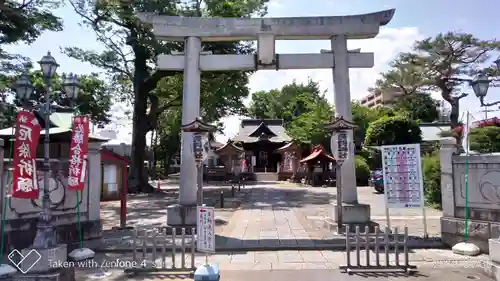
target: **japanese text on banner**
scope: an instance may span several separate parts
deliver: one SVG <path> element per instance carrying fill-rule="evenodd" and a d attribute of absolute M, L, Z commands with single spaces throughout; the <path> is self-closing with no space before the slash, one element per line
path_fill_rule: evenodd
<path fill-rule="evenodd" d="M 73 123 L 73 130 L 70 149 L 69 167 L 68 182 L 68 190 L 83 190 L 85 182 L 87 172 L 87 161 L 86 161 L 88 153 L 88 140 L 90 120 L 89 116 L 75 116 Z"/>
<path fill-rule="evenodd" d="M 215 241 L 214 224 L 215 226 L 214 217 L 214 211 L 215 211 L 213 207 L 197 207 L 197 214 L 198 215 L 197 222 L 197 250 L 201 252 L 211 253 L 215 253 Z"/>
<path fill-rule="evenodd" d="M 32 112 L 24 111 L 19 111 L 16 122 L 13 162 L 13 181 L 12 196 L 16 198 L 33 199 L 37 199 L 40 192 L 38 186 L 38 182 L 36 168 L 36 153 L 41 131 L 41 127 L 36 117 Z"/>

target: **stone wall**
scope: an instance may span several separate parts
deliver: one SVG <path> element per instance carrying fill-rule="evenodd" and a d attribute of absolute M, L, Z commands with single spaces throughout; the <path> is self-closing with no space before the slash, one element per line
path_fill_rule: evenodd
<path fill-rule="evenodd" d="M 492 155 L 457 155 L 457 146 L 454 138 L 443 138 L 441 142 L 440 156 L 441 172 L 441 188 L 443 207 L 443 216 L 441 220 L 441 228 L 442 238 L 445 243 L 451 246 L 463 241 L 465 236 L 466 199 L 467 197 L 469 241 L 477 245 L 483 253 L 488 253 L 488 239 L 500 237 L 500 156 Z M 468 165 L 468 189 L 465 182 L 466 171 L 466 165 Z"/>
<path fill-rule="evenodd" d="M 80 208 L 81 223 L 85 239 L 97 238 L 101 236 L 100 207 L 101 177 L 101 170 L 100 143 L 89 143 L 88 165 L 89 169 L 84 191 L 80 193 L 77 201 L 76 191 L 70 191 L 63 187 L 67 184 L 68 164 L 68 159 L 51 159 L 52 172 L 49 181 L 53 225 L 57 231 L 59 242 L 64 243 L 70 243 L 77 242 L 79 238 L 77 223 L 78 204 Z M 11 191 L 12 179 L 8 172 L 10 161 L 6 160 L 7 156 L 2 144 L 0 148 L 0 176 L 1 182 L 0 193 L 3 199 L 0 203 L 0 212 L 6 211 L 5 215 L 6 221 L 5 227 L 7 251 L 14 249 L 20 249 L 30 246 L 36 233 L 36 223 L 40 209 L 43 191 L 40 192 L 40 199 L 34 200 L 13 198 L 5 200 L 6 196 Z M 39 178 L 38 188 L 43 189 L 43 173 L 38 168 Z M 38 167 L 41 167 L 43 159 L 37 160 Z"/>

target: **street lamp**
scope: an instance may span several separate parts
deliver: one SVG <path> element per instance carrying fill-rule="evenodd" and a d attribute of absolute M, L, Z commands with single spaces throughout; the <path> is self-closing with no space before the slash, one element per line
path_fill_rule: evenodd
<path fill-rule="evenodd" d="M 336 181 L 337 199 L 336 197 L 337 205 L 336 219 L 337 221 L 338 233 L 342 232 L 343 224 L 342 199 L 341 200 L 342 195 L 341 176 L 342 176 L 341 169 L 342 164 L 349 158 L 353 152 L 354 145 L 353 140 L 350 139 L 349 135 L 357 126 L 353 123 L 344 119 L 342 116 L 335 118 L 332 122 L 323 126 L 325 130 L 332 131 L 336 137 L 336 141 L 332 138 L 331 148 L 336 160 Z"/>
<path fill-rule="evenodd" d="M 21 105 L 25 106 L 29 100 L 33 92 L 34 88 L 27 74 L 22 74 L 20 78 L 13 84 L 13 88 L 16 94 L 17 99 L 21 102 Z"/>
<path fill-rule="evenodd" d="M 54 57 L 52 57 L 50 52 L 48 52 L 47 55 L 43 56 L 41 60 L 38 62 L 41 68 L 43 75 L 45 79 L 51 78 L 55 75 L 56 71 L 59 66 L 56 61 Z"/>
<path fill-rule="evenodd" d="M 77 75 L 71 73 L 67 76 L 63 76 L 64 81 L 63 83 L 64 93 L 66 94 L 66 98 L 67 98 L 73 101 L 76 101 L 78 97 L 79 91 L 81 87 L 80 83 L 78 82 Z"/>
<path fill-rule="evenodd" d="M 201 117 L 197 117 L 195 120 L 188 124 L 182 125 L 182 130 L 185 132 L 190 132 L 194 133 L 193 140 L 192 148 L 194 153 L 195 160 L 197 164 L 197 187 L 198 185 L 197 194 L 197 205 L 201 206 L 203 203 L 203 162 L 206 158 L 208 154 L 210 148 L 208 138 L 208 133 L 215 132 L 217 128 L 214 126 L 207 124 L 203 122 Z"/>
<path fill-rule="evenodd" d="M 43 187 L 42 208 L 38 222 L 36 235 L 32 247 L 36 249 L 51 249 L 57 247 L 57 242 L 54 228 L 51 222 L 50 195 L 49 185 L 50 169 L 50 114 L 54 111 L 65 107 L 57 105 L 53 105 L 51 100 L 52 88 L 52 77 L 54 76 L 59 65 L 49 52 L 39 62 L 44 78 L 46 85 L 44 103 L 40 104 L 39 111 L 43 113 L 45 130 L 44 143 L 43 178 Z M 26 105 L 33 91 L 33 87 L 27 75 L 22 75 L 19 79 L 13 86 L 17 95 L 17 99 L 21 101 Z M 63 90 L 67 98 L 73 99 L 77 98 L 80 86 L 75 75 L 71 74 L 64 79 Z"/>
<path fill-rule="evenodd" d="M 471 80 L 467 79 L 455 79 L 457 80 L 468 81 L 473 90 L 475 95 L 479 98 L 481 105 L 481 107 L 487 107 L 495 105 L 500 104 L 500 100 L 495 102 L 489 103 L 484 103 L 484 99 L 486 96 L 488 92 L 490 84 L 493 80 L 488 77 L 483 73 L 479 73 L 475 78 Z M 496 67 L 500 72 L 500 56 L 498 59 L 494 61 Z"/>

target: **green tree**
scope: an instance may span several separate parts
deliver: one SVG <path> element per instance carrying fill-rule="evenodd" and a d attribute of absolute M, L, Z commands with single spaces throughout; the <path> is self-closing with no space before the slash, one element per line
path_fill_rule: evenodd
<path fill-rule="evenodd" d="M 302 99 L 305 111 L 296 117 L 294 117 L 287 127 L 287 131 L 290 136 L 291 137 L 299 142 L 315 144 L 322 144 L 327 150 L 330 145 L 330 132 L 326 132 L 322 125 L 329 123 L 331 121 L 333 114 L 333 109 L 326 101 L 319 103 L 314 103 L 303 96 Z M 301 100 L 300 95 L 297 99 Z"/>
<path fill-rule="evenodd" d="M 439 103 L 428 94 L 420 93 L 416 94 L 403 96 L 398 99 L 393 106 L 395 110 L 401 114 L 405 114 L 410 118 L 415 120 L 419 120 L 425 122 L 432 122 L 438 120 L 440 114 L 438 109 Z"/>
<path fill-rule="evenodd" d="M 413 52 L 403 54 L 397 59 L 400 63 L 409 67 L 413 67 L 421 70 L 423 77 L 423 84 L 431 90 L 440 91 L 442 98 L 451 105 L 450 120 L 452 129 L 459 126 L 459 100 L 467 95 L 462 92 L 462 87 L 468 82 L 462 79 L 473 77 L 484 70 L 492 75 L 499 75 L 498 71 L 493 71 L 493 67 L 484 68 L 485 64 L 490 63 L 490 56 L 500 49 L 500 43 L 495 40 L 482 40 L 471 34 L 463 33 L 449 32 L 415 42 Z"/>
<path fill-rule="evenodd" d="M 357 126 L 354 132 L 354 136 L 356 147 L 360 149 L 365 139 L 366 131 L 371 123 L 377 120 L 382 117 L 387 116 L 394 116 L 394 110 L 389 107 L 380 106 L 374 107 L 369 107 L 363 106 L 357 102 L 353 102 L 351 106 L 352 110 L 353 121 Z"/>
<path fill-rule="evenodd" d="M 156 159 L 162 159 L 165 161 L 163 167 L 165 175 L 169 174 L 168 173 L 171 161 L 174 157 L 178 156 L 180 151 L 181 133 L 181 111 L 177 108 L 171 108 L 162 113 L 160 117 L 156 131 L 158 135 L 158 140 L 157 147 L 154 147 Z"/>
<path fill-rule="evenodd" d="M 294 81 L 290 84 L 283 86 L 280 90 L 262 91 L 252 94 L 252 100 L 248 108 L 248 114 L 255 118 L 263 119 L 267 118 L 276 119 L 283 119 L 288 133 L 291 137 L 298 141 L 316 144 L 321 144 L 329 146 L 328 133 L 326 133 L 322 126 L 330 121 L 333 115 L 333 110 L 321 91 L 317 82 L 310 80 L 306 83 L 298 83 Z"/>
<path fill-rule="evenodd" d="M 319 87 L 319 84 L 309 79 L 307 83 L 298 83 L 294 81 L 290 84 L 284 86 L 280 89 L 275 89 L 268 91 L 260 91 L 252 94 L 251 102 L 247 109 L 249 115 L 255 118 L 262 119 L 283 119 L 287 125 L 293 118 L 307 112 L 311 111 L 312 108 L 310 103 L 325 103 L 327 102 Z"/>
<path fill-rule="evenodd" d="M 419 143 L 422 141 L 421 130 L 417 122 L 404 116 L 394 116 L 392 117 L 383 117 L 370 124 L 366 132 L 365 145 L 370 146 L 396 145 L 401 144 Z"/>
<path fill-rule="evenodd" d="M 263 119 L 280 119 L 283 110 L 282 106 L 279 101 L 279 97 L 281 96 L 281 91 L 277 89 L 274 89 L 269 91 L 259 91 L 252 94 L 251 99 L 251 103 L 247 109 L 248 115 L 254 118 Z"/>
<path fill-rule="evenodd" d="M 500 152 L 500 127 L 496 126 L 486 126 L 484 127 L 474 128 L 470 130 L 469 134 L 470 150 L 482 153 L 487 153 Z"/>
<path fill-rule="evenodd" d="M 101 80 L 96 73 L 88 75 L 82 75 L 78 77 L 81 87 L 77 100 L 74 102 L 81 114 L 89 114 L 93 123 L 97 125 L 101 125 L 109 123 L 110 114 L 109 112 L 111 104 L 112 88 L 107 85 L 105 81 Z M 0 119 L 0 128 L 13 126 L 17 112 L 15 108 L 15 104 L 8 102 L 7 97 L 10 96 L 10 100 L 16 102 L 15 95 L 10 88 L 3 86 L 0 89 L 0 94 L 4 99 L 1 107 L 4 113 Z M 34 90 L 30 99 L 39 103 L 44 101 L 45 84 L 42 72 L 38 70 L 29 72 L 30 80 L 34 86 Z M 52 99 L 56 104 L 64 106 L 71 106 L 70 102 L 65 96 L 63 92 L 64 73 L 60 74 L 56 74 L 52 79 L 53 87 L 53 94 Z M 8 76 L 0 77 L 0 85 L 13 85 L 20 76 Z"/>
<path fill-rule="evenodd" d="M 65 52 L 71 57 L 104 69 L 116 85 L 117 94 L 133 103 L 133 125 L 131 183 L 132 190 L 153 191 L 142 168 L 143 167 L 146 143 L 146 133 L 156 128 L 160 114 L 169 108 L 181 106 L 182 92 L 157 85 L 178 85 L 181 78 L 180 73 L 157 70 L 151 67 L 155 62 L 156 56 L 161 53 L 168 54 L 174 51 L 182 51 L 182 44 L 165 42 L 156 39 L 152 33 L 151 26 L 142 23 L 135 15 L 139 12 L 149 12 L 167 15 L 220 17 L 248 17 L 255 14 L 265 14 L 267 0 L 252 0 L 248 1 L 238 0 L 230 1 L 226 0 L 184 1 L 179 6 L 179 1 L 163 0 L 134 1 L 130 2 L 75 0 L 71 2 L 77 14 L 81 16 L 84 24 L 95 32 L 98 41 L 107 48 L 102 54 L 92 50 L 85 50 L 75 47 L 66 48 Z M 202 74 L 202 92 L 211 97 L 205 99 L 218 109 L 220 115 L 229 115 L 243 107 L 242 99 L 248 96 L 248 82 L 249 72 L 239 71 L 230 72 L 208 72 Z M 231 53 L 246 54 L 254 52 L 250 42 L 219 42 L 215 43 L 204 43 L 203 51 L 211 51 L 215 54 L 226 54 Z"/>
<path fill-rule="evenodd" d="M 423 66 L 417 65 L 407 61 L 404 56 L 400 56 L 390 63 L 390 69 L 386 72 L 381 74 L 381 78 L 375 81 L 375 87 L 368 90 L 371 92 L 386 92 L 384 91 L 398 92 L 404 96 L 412 95 L 418 93 L 425 92 L 428 88 L 428 83 L 427 78 L 424 73 L 426 69 Z"/>
<path fill-rule="evenodd" d="M 17 43 L 33 43 L 44 31 L 61 31 L 63 26 L 60 18 L 54 15 L 52 11 L 58 7 L 63 2 L 58 0 L 49 0 L 17 1 L 7 0 L 0 3 L 0 75 L 11 74 L 12 71 L 16 71 L 22 68 L 30 60 L 22 56 L 5 51 L 5 46 Z"/>
<path fill-rule="evenodd" d="M 424 191 L 425 199 L 426 203 L 432 207 L 441 208 L 442 203 L 441 192 L 441 173 L 440 160 L 439 153 L 434 153 L 429 155 L 425 155 L 422 159 L 424 187 Z"/>

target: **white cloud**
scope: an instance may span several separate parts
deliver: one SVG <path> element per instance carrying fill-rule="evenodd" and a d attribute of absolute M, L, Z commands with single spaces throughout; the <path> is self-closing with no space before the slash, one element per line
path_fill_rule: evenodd
<path fill-rule="evenodd" d="M 359 40 L 352 40 L 348 42 L 348 49 L 360 48 L 364 52 L 373 52 L 375 55 L 375 60 L 374 67 L 370 69 L 353 69 L 350 71 L 351 99 L 358 99 L 367 94 L 367 89 L 372 86 L 378 77 L 380 72 L 387 70 L 388 64 L 398 53 L 410 50 L 412 45 L 415 41 L 424 38 L 423 34 L 415 27 L 407 27 L 403 28 L 382 28 L 379 35 L 375 39 Z M 260 71 L 253 75 L 250 80 L 250 84 L 251 92 L 279 88 L 296 80 L 298 82 L 306 82 L 309 78 L 319 83 L 322 90 L 326 90 L 326 97 L 333 105 L 333 84 L 332 71 L 328 69 L 320 70 L 306 70 Z M 322 49 L 330 49 L 330 43 L 327 41 L 279 41 L 276 45 L 276 53 L 318 53 Z M 225 136 L 218 136 L 218 140 L 225 141 L 229 138 L 233 137 L 238 131 L 240 123 L 240 116 L 232 116 L 223 119 L 225 127 Z"/>

